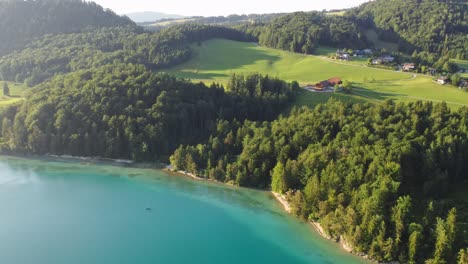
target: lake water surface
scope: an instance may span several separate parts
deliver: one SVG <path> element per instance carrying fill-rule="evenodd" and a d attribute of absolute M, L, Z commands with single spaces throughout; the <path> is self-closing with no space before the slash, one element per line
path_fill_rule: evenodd
<path fill-rule="evenodd" d="M 23 264 L 49 264 L 62 263 L 66 264 L 171 263 L 316 263 L 364 263 L 364 261 L 343 251 L 336 245 L 318 236 L 308 224 L 300 222 L 286 214 L 270 194 L 266 192 L 236 188 L 212 183 L 195 181 L 184 177 L 170 176 L 161 171 L 98 165 L 88 165 L 70 162 L 57 162 L 0 157 L 0 263 Z"/>

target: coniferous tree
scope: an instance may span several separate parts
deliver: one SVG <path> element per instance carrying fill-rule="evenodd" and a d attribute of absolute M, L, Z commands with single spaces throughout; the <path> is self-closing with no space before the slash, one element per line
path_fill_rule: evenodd
<path fill-rule="evenodd" d="M 3 82 L 3 95 L 6 96 L 10 96 L 10 90 L 7 82 Z"/>

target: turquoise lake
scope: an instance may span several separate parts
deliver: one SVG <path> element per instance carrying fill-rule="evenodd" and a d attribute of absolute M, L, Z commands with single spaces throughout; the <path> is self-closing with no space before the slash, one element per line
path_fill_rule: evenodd
<path fill-rule="evenodd" d="M 214 183 L 195 181 L 189 178 L 168 175 L 161 171 L 67 162 L 22 159 L 0 156 L 0 263 L 23 264 L 53 264 L 57 263 L 78 264 L 134 263 L 138 264 L 155 263 L 315 263 L 365 263 L 362 259 L 345 252 L 335 244 L 318 236 L 309 224 L 301 222 L 285 213 L 275 199 L 267 192 L 230 187 Z"/>

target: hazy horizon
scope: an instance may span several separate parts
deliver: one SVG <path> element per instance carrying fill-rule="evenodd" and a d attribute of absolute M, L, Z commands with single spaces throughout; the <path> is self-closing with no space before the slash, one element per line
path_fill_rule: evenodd
<path fill-rule="evenodd" d="M 270 13 L 285 13 L 289 12 L 302 11 L 342 9 L 357 6 L 369 0 L 334 0 L 317 2 L 308 0 L 300 0 L 288 2 L 283 1 L 275 2 L 239 0 L 220 4 L 220 1 L 207 0 L 189 1 L 185 0 L 157 1 L 150 2 L 146 0 L 134 0 L 129 2 L 110 0 L 96 0 L 95 2 L 120 14 L 125 14 L 148 11 L 187 16 L 215 16 L 237 14 L 251 14 L 255 13 L 259 14 Z"/>

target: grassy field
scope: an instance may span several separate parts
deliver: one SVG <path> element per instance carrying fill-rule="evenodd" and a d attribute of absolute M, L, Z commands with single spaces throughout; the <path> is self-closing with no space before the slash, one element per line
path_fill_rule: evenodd
<path fill-rule="evenodd" d="M 299 96 L 296 97 L 296 101 L 294 102 L 293 106 L 299 107 L 306 106 L 312 108 L 321 103 L 327 102 L 328 100 L 333 99 L 342 101 L 347 102 L 360 103 L 364 103 L 369 100 L 359 95 L 352 94 L 338 93 L 313 93 L 305 90 L 301 90 Z M 288 109 L 284 112 L 288 113 L 291 109 Z"/>
<path fill-rule="evenodd" d="M 329 12 L 325 13 L 328 15 L 341 16 L 342 16 L 347 12 L 344 10 L 343 11 Z"/>
<path fill-rule="evenodd" d="M 468 60 L 462 60 L 452 59 L 451 61 L 456 64 L 457 64 L 457 66 L 461 69 L 468 69 Z"/>
<path fill-rule="evenodd" d="M 310 56 L 262 47 L 252 43 L 245 43 L 218 39 L 205 42 L 200 45 L 193 46 L 195 54 L 193 59 L 188 62 L 173 68 L 165 70 L 178 76 L 196 81 L 203 81 L 207 83 L 217 82 L 222 84 L 226 83 L 229 76 L 233 73 L 263 73 L 289 81 L 297 81 L 301 84 L 312 84 L 333 77 L 337 77 L 353 82 L 356 88 L 353 100 L 370 100 L 376 102 L 391 99 L 402 101 L 426 100 L 439 102 L 444 101 L 453 107 L 468 106 L 468 94 L 450 85 L 441 86 L 433 82 L 432 77 L 366 67 L 364 61 L 344 62 L 331 60 L 321 56 Z M 314 105 L 314 101 L 322 101 L 333 95 L 325 95 L 310 93 L 300 98 L 298 104 Z M 325 53 L 332 49 L 322 49 L 321 52 Z M 349 96 L 341 95 L 341 97 L 349 98 Z"/>
<path fill-rule="evenodd" d="M 9 82 L 8 81 L 8 85 L 10 89 L 10 96 L 4 96 L 3 93 L 3 82 L 0 82 L 0 107 L 3 107 L 8 105 L 22 100 L 25 94 L 27 88 L 22 84 L 17 84 Z"/>
<path fill-rule="evenodd" d="M 462 60 L 452 59 L 451 61 L 456 64 L 459 68 L 460 69 L 468 70 L 468 60 Z M 468 73 L 464 72 L 466 73 L 462 73 L 461 76 L 464 78 L 468 78 Z"/>

